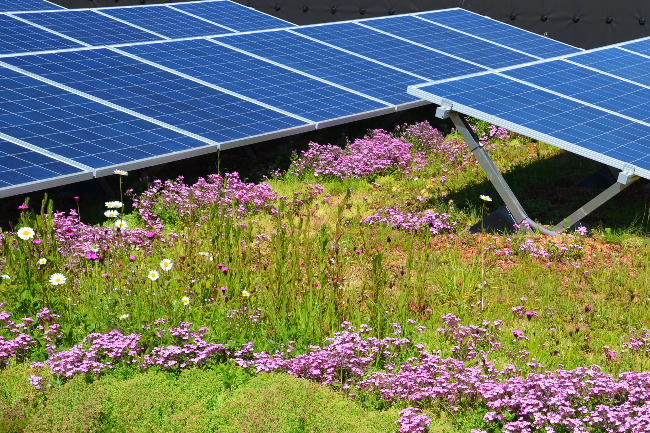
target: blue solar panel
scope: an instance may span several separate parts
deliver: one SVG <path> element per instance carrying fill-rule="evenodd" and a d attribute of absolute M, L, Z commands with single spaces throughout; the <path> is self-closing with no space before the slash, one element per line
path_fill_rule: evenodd
<path fill-rule="evenodd" d="M 187 40 L 172 42 L 135 45 L 120 49 L 137 56 L 229 90 L 314 121 L 322 121 L 352 115 L 385 107 L 383 104 L 272 64 L 205 40 Z"/>
<path fill-rule="evenodd" d="M 170 7 L 208 20 L 215 23 L 229 28 L 235 31 L 241 32 L 270 29 L 292 27 L 296 25 L 288 22 L 257 11 L 250 7 L 243 6 L 233 2 L 217 0 L 218 1 L 211 1 L 184 3 L 170 5 Z"/>
<path fill-rule="evenodd" d="M 231 30 L 197 18 L 168 7 L 160 6 L 142 6 L 110 8 L 102 8 L 101 11 L 106 14 L 146 29 L 171 38 L 180 38 L 198 36 L 204 36 L 228 33 L 231 33 Z"/>
<path fill-rule="evenodd" d="M 623 164 L 633 164 L 642 170 L 636 173 L 645 177 L 650 177 L 650 143 L 647 139 L 650 134 L 650 126 L 602 110 L 499 75 L 486 74 L 447 82 L 423 86 L 418 90 L 408 90 L 432 102 L 440 104 L 450 101 L 454 110 L 510 129 L 618 168 L 623 168 Z"/>
<path fill-rule="evenodd" d="M 378 98 L 391 104 L 400 104 L 414 101 L 417 99 L 405 93 L 405 83 L 419 83 L 423 80 L 372 62 L 286 31 L 275 31 L 273 32 L 255 33 L 240 35 L 232 35 L 215 38 L 215 40 L 318 77 L 373 97 Z"/>
<path fill-rule="evenodd" d="M 80 44 L 11 17 L 7 15 L 0 15 L 0 54 L 17 53 L 79 47 Z"/>
<path fill-rule="evenodd" d="M 518 68 L 504 72 L 505 75 L 548 89 L 593 105 L 644 121 L 650 121 L 650 89 L 639 85 L 634 84 L 572 64 L 559 60 Z"/>
<path fill-rule="evenodd" d="M 45 150 L 91 167 L 98 168 L 161 155 L 161 154 L 203 146 L 205 143 L 191 138 L 74 94 L 5 68 L 0 68 L 0 133 L 19 139 Z"/>
<path fill-rule="evenodd" d="M 339 47 L 432 80 L 437 80 L 469 74 L 486 70 L 483 68 L 469 63 L 376 31 L 358 25 L 354 23 L 339 23 L 326 25 L 303 27 L 294 30 L 297 32 Z"/>
<path fill-rule="evenodd" d="M 464 32 L 526 53 L 541 58 L 549 58 L 578 52 L 582 51 L 572 46 L 515 27 L 462 9 L 450 9 L 446 10 L 420 14 L 419 16 L 435 23 L 447 26 L 455 30 Z"/>
<path fill-rule="evenodd" d="M 92 10 L 66 10 L 59 12 L 19 13 L 19 17 L 87 44 L 92 45 L 105 45 L 144 41 L 161 40 L 160 36 L 139 29 L 106 16 L 99 14 Z"/>
<path fill-rule="evenodd" d="M 621 48 L 622 48 L 641 54 L 646 55 L 650 55 L 650 39 L 645 38 L 640 40 L 627 43 L 622 45 Z"/>
<path fill-rule="evenodd" d="M 0 0 L 0 12 L 29 11 L 54 10 L 64 9 L 62 7 L 48 1 L 44 0 Z"/>
<path fill-rule="evenodd" d="M 569 57 L 567 61 L 579 64 L 599 70 L 629 80 L 639 83 L 646 86 L 650 86 L 650 59 L 641 55 L 625 51 L 619 48 L 609 48 L 605 49 L 582 53 L 578 55 Z"/>
<path fill-rule="evenodd" d="M 40 182 L 63 176 L 83 173 L 84 170 L 51 157 L 5 140 L 0 139 L 0 191 L 4 188 L 15 186 L 26 183 L 35 182 Z"/>
<path fill-rule="evenodd" d="M 224 142 L 306 124 L 301 121 L 157 68 L 107 49 L 87 50 L 15 57 L 5 59 L 8 63 L 101 99 L 202 136 L 217 142 Z"/>
<path fill-rule="evenodd" d="M 446 28 L 436 24 L 411 16 L 400 16 L 396 17 L 364 20 L 363 24 L 368 26 L 447 53 L 489 68 L 500 68 L 534 61 L 536 58 Z"/>

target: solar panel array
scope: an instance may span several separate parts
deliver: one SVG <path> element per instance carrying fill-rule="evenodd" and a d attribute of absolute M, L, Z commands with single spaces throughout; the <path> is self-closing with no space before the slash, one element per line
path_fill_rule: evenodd
<path fill-rule="evenodd" d="M 491 122 L 619 169 L 633 170 L 634 174 L 650 180 L 650 47 L 650 39 L 631 42 L 502 70 L 411 87 L 408 92 L 435 103 L 450 106 L 456 111 Z"/>
<path fill-rule="evenodd" d="M 78 10 L 0 13 L 0 69 L 0 140 L 0 192 L 2 196 L 108 174 L 115 168 L 137 168 L 394 111 L 425 103 L 405 91 L 406 84 L 492 71 L 496 67 L 527 63 L 579 50 L 460 9 L 335 24 L 299 27 L 227 0 L 211 0 L 191 3 Z M 453 19 L 474 23 L 457 31 L 450 28 Z M 487 41 L 484 28 L 490 26 L 498 36 L 498 42 Z M 513 28 L 519 36 L 508 35 Z"/>

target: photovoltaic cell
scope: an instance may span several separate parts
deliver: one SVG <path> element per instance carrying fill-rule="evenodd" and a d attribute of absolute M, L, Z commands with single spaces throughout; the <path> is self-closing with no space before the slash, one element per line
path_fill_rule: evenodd
<path fill-rule="evenodd" d="M 306 124 L 299 120 L 178 76 L 107 49 L 93 49 L 77 51 L 15 57 L 6 59 L 7 63 L 101 99 L 202 136 L 217 142 L 224 142 Z"/>
<path fill-rule="evenodd" d="M 310 40 L 287 31 L 270 32 L 223 36 L 215 38 L 215 40 L 260 56 L 301 71 L 373 97 L 378 98 L 391 104 L 399 104 L 418 100 L 405 92 L 405 83 L 419 83 L 423 80 L 389 68 Z"/>
<path fill-rule="evenodd" d="M 26 148 L 5 140 L 0 139 L 0 195 L 2 189 L 26 183 L 43 181 L 63 176 L 82 173 L 85 171 L 73 166 L 41 153 Z"/>
<path fill-rule="evenodd" d="M 634 84 L 575 65 L 559 60 L 514 69 L 505 72 L 503 74 L 579 100 L 588 104 L 592 104 L 642 121 L 650 122 L 650 88 Z"/>
<path fill-rule="evenodd" d="M 7 15 L 0 15 L 0 54 L 17 53 L 21 53 L 35 51 L 42 51 L 67 48 L 80 47 L 81 45 L 75 42 L 13 18 Z"/>
<path fill-rule="evenodd" d="M 484 68 L 469 63 L 376 31 L 366 28 L 354 23 L 339 23 L 335 24 L 301 27 L 293 30 L 300 33 L 353 52 L 432 80 L 439 80 L 484 71 Z"/>
<path fill-rule="evenodd" d="M 239 32 L 291 27 L 296 25 L 288 22 L 260 12 L 250 7 L 245 6 L 229 1 L 224 0 L 222 1 L 211 1 L 184 3 L 180 3 L 168 6 L 170 7 L 208 20 L 215 23 L 229 28 Z"/>
<path fill-rule="evenodd" d="M 477 14 L 461 9 L 451 9 L 420 14 L 419 16 L 429 21 L 450 27 L 456 30 L 468 33 L 540 58 L 549 58 L 579 52 L 579 49 L 540 35 L 535 34 Z"/>
<path fill-rule="evenodd" d="M 352 115 L 385 107 L 383 104 L 272 64 L 205 40 L 186 40 L 172 42 L 145 44 L 122 48 L 121 50 L 210 83 L 309 119 L 313 121 L 320 121 Z"/>
<path fill-rule="evenodd" d="M 536 58 L 464 34 L 412 16 L 398 16 L 395 17 L 363 20 L 363 24 L 403 38 L 441 51 L 489 68 L 500 68 L 535 61 Z"/>
<path fill-rule="evenodd" d="M 92 45 L 105 45 L 134 42 L 161 40 L 160 36 L 144 31 L 106 16 L 97 13 L 92 10 L 66 10 L 59 12 L 19 13 L 19 17 L 87 44 Z"/>
<path fill-rule="evenodd" d="M 171 38 L 180 38 L 198 36 L 206 36 L 233 32 L 223 27 L 205 21 L 166 6 L 136 6 L 133 7 L 101 8 L 102 12 L 113 17 L 129 22 L 143 28 Z"/>
<path fill-rule="evenodd" d="M 627 43 L 622 45 L 621 48 L 624 48 L 628 50 L 636 52 L 640 54 L 646 55 L 650 55 L 650 39 L 645 38 L 640 40 Z"/>
<path fill-rule="evenodd" d="M 0 12 L 30 11 L 55 10 L 59 10 L 64 8 L 48 1 L 42 0 L 0 0 Z"/>
<path fill-rule="evenodd" d="M 5 68 L 0 67 L 0 133 L 13 137 L 50 152 L 94 168 L 105 167 L 206 145 L 205 143 L 124 113 Z"/>
<path fill-rule="evenodd" d="M 432 102 L 440 104 L 452 102 L 454 110 L 507 128 L 511 130 L 549 143 L 614 167 L 623 168 L 624 164 L 630 164 L 639 168 L 637 174 L 650 178 L 650 144 L 647 139 L 650 134 L 650 126 L 596 108 L 496 74 L 486 74 L 477 76 L 423 86 L 409 91 Z"/>

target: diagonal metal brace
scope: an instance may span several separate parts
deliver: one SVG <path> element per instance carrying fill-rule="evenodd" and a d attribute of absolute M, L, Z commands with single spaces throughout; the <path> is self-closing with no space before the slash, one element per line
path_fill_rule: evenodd
<path fill-rule="evenodd" d="M 557 236 L 558 234 L 539 225 L 529 218 L 519 201 L 486 151 L 464 116 L 445 107 L 439 107 L 436 113 L 438 117 L 449 117 L 452 121 L 485 172 L 488 178 L 495 188 L 515 221 L 520 225 L 525 221 L 532 227 L 547 235 Z"/>
<path fill-rule="evenodd" d="M 568 228 L 612 198 L 619 193 L 631 185 L 639 179 L 639 177 L 633 174 L 633 169 L 624 169 L 619 174 L 616 182 L 602 192 L 597 196 L 577 210 L 551 230 L 556 231 L 563 231 Z"/>

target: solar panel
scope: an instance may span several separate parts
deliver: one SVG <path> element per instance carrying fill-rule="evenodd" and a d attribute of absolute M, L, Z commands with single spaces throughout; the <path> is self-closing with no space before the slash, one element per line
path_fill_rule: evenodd
<path fill-rule="evenodd" d="M 327 46 L 287 31 L 270 32 L 243 34 L 237 34 L 214 38 L 215 41 L 237 48 L 337 84 L 392 104 L 401 104 L 418 100 L 404 92 L 404 83 L 420 83 L 422 79 L 395 70 Z"/>
<path fill-rule="evenodd" d="M 107 167 L 206 145 L 206 143 L 138 118 L 5 68 L 0 67 L 0 132 L 5 139 L 20 140 L 45 151 L 93 168 Z"/>
<path fill-rule="evenodd" d="M 250 7 L 243 6 L 233 2 L 225 0 L 209 1 L 172 4 L 169 7 L 207 20 L 238 32 L 243 32 L 260 30 L 292 27 L 296 25 L 288 22 L 260 12 Z"/>
<path fill-rule="evenodd" d="M 333 24 L 296 28 L 295 32 L 323 41 L 336 46 L 418 75 L 426 79 L 437 80 L 484 71 L 485 68 L 473 64 L 409 42 L 362 26 L 357 23 L 339 23 Z"/>
<path fill-rule="evenodd" d="M 229 33 L 233 32 L 226 28 L 192 16 L 164 5 L 158 5 L 154 6 L 139 6 L 125 7 L 103 8 L 100 10 L 105 14 L 136 25 L 142 28 L 152 31 L 170 38 L 180 38 L 198 36 L 203 36 Z"/>
<path fill-rule="evenodd" d="M 436 49 L 482 66 L 495 69 L 529 62 L 537 60 L 535 57 L 512 50 L 447 28 L 414 16 L 397 16 L 388 18 L 380 18 L 364 20 L 363 24 L 368 26 L 422 45 Z"/>
<path fill-rule="evenodd" d="M 29 11 L 55 10 L 64 9 L 60 6 L 45 0 L 0 0 L 0 12 Z"/>
<path fill-rule="evenodd" d="M 306 122 L 211 88 L 191 80 L 173 74 L 104 48 L 37 55 L 29 55 L 4 59 L 8 63 L 27 71 L 63 84 L 97 98 L 120 106 L 156 120 L 178 127 L 216 142 L 224 142 L 302 125 Z"/>
<path fill-rule="evenodd" d="M 454 30 L 485 39 L 492 42 L 541 58 L 550 58 L 583 51 L 575 47 L 520 29 L 481 15 L 462 9 L 451 9 L 447 10 L 422 13 L 417 16 Z"/>
<path fill-rule="evenodd" d="M 77 47 L 81 46 L 80 44 L 6 15 L 0 15 L 0 54 L 31 52 L 32 51 L 42 51 Z"/>
<path fill-rule="evenodd" d="M 93 173 L 48 155 L 0 138 L 0 197 L 17 194 L 15 187 L 20 185 L 29 186 L 46 182 L 49 187 L 82 180 L 92 179 Z"/>
<path fill-rule="evenodd" d="M 186 40 L 173 42 L 142 44 L 121 48 L 121 50 L 190 76 L 224 88 L 308 119 L 315 122 L 347 116 L 386 107 L 386 105 L 326 83 L 233 50 L 206 40 Z"/>
<path fill-rule="evenodd" d="M 530 84 L 523 83 L 499 74 L 485 74 L 409 89 L 409 93 L 422 97 L 436 104 L 451 105 L 453 110 L 493 123 L 616 168 L 623 169 L 627 164 L 639 167 L 638 174 L 650 179 L 650 143 L 646 140 L 650 133 L 650 125 L 599 108 L 590 104 L 548 91 Z"/>
<path fill-rule="evenodd" d="M 650 55 L 650 41 L 647 37 L 639 40 L 626 43 L 621 45 L 621 48 L 645 55 Z"/>
<path fill-rule="evenodd" d="M 105 45 L 144 41 L 161 40 L 162 36 L 142 30 L 91 10 L 65 10 L 61 11 L 15 14 L 20 18 L 88 45 Z"/>

